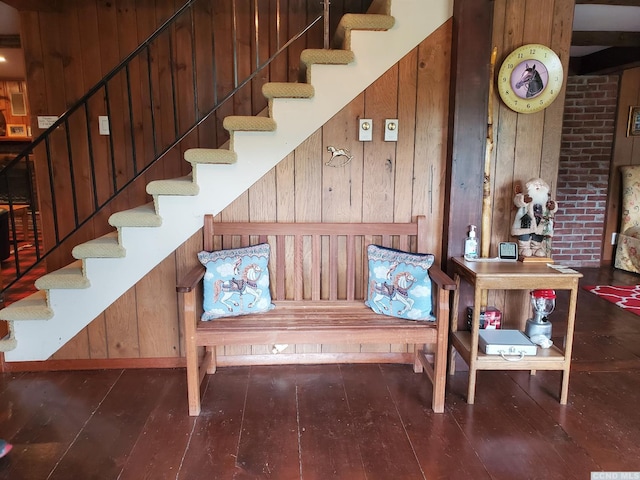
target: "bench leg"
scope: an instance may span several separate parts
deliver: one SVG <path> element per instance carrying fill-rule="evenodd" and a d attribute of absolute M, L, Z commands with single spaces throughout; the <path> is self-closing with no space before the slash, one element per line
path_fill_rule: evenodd
<path fill-rule="evenodd" d="M 424 345 L 414 344 L 414 362 L 413 369 L 415 373 L 422 373 L 424 370 L 422 362 L 420 359 L 420 350 L 424 348 Z"/>
<path fill-rule="evenodd" d="M 201 410 L 200 393 L 200 382 L 201 378 L 199 369 L 198 348 L 196 344 L 196 324 L 197 322 L 195 304 L 196 304 L 195 292 L 187 292 L 182 297 L 182 306 L 183 320 L 185 328 L 185 349 L 188 399 L 188 408 L 190 416 L 198 416 Z"/>
<path fill-rule="evenodd" d="M 206 347 L 208 355 L 206 357 L 208 360 L 207 364 L 201 367 L 206 369 L 207 374 L 215 374 L 217 367 L 216 346 L 209 346 Z"/>

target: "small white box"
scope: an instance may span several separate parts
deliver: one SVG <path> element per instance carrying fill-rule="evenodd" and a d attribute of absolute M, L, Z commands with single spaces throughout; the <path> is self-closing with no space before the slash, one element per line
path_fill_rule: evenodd
<path fill-rule="evenodd" d="M 522 332 L 518 330 L 483 330 L 479 331 L 479 349 L 486 354 L 493 355 L 536 355 L 537 351 L 537 345 L 530 341 L 528 337 Z"/>

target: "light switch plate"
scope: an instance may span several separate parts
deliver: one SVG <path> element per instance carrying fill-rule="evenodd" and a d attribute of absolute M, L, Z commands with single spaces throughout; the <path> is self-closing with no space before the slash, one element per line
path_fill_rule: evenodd
<path fill-rule="evenodd" d="M 100 116 L 98 117 L 99 121 L 99 134 L 102 135 L 110 135 L 109 121 L 108 116 Z"/>
<path fill-rule="evenodd" d="M 372 119 L 359 119 L 359 141 L 372 141 L 372 137 L 373 129 Z"/>
<path fill-rule="evenodd" d="M 384 137 L 385 141 L 390 142 L 398 142 L 398 119 L 385 119 L 385 132 Z"/>

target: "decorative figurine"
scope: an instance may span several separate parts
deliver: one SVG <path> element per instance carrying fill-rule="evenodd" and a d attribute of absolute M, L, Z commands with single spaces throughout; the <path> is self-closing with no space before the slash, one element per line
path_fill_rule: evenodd
<path fill-rule="evenodd" d="M 510 233 L 517 238 L 521 257 L 551 257 L 551 238 L 553 234 L 553 217 L 558 208 L 557 203 L 551 199 L 549 186 L 542 178 L 535 178 L 528 181 L 525 186 L 527 192 L 523 192 L 520 184 L 516 184 L 515 191 L 514 203 L 518 210 Z"/>

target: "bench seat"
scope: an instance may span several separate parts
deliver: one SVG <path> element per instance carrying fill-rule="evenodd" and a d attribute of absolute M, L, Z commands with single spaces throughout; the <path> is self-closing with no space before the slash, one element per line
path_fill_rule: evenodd
<path fill-rule="evenodd" d="M 184 326 L 189 410 L 189 415 L 199 415 L 201 408 L 201 383 L 206 374 L 214 374 L 218 366 L 233 365 L 340 363 L 410 363 L 416 373 L 425 372 L 433 385 L 432 409 L 439 414 L 444 411 L 444 402 L 449 321 L 449 296 L 456 283 L 434 264 L 429 270 L 433 291 L 433 307 L 436 321 L 409 320 L 375 313 L 364 302 L 368 273 L 366 245 L 372 243 L 424 250 L 424 217 L 418 217 L 416 223 L 384 224 L 301 223 L 297 224 L 237 223 L 213 222 L 213 217 L 205 216 L 204 249 L 208 251 L 219 249 L 222 244 L 244 246 L 268 241 L 273 247 L 269 270 L 274 308 L 266 312 L 202 321 L 202 292 L 200 287 L 206 269 L 199 265 L 190 271 L 177 285 Z M 392 344 L 410 346 L 402 352 L 343 352 L 284 353 L 276 346 L 301 344 L 342 345 Z M 266 345 L 272 354 L 220 356 L 224 346 Z M 223 238 L 238 235 L 243 239 L 239 242 Z"/>

